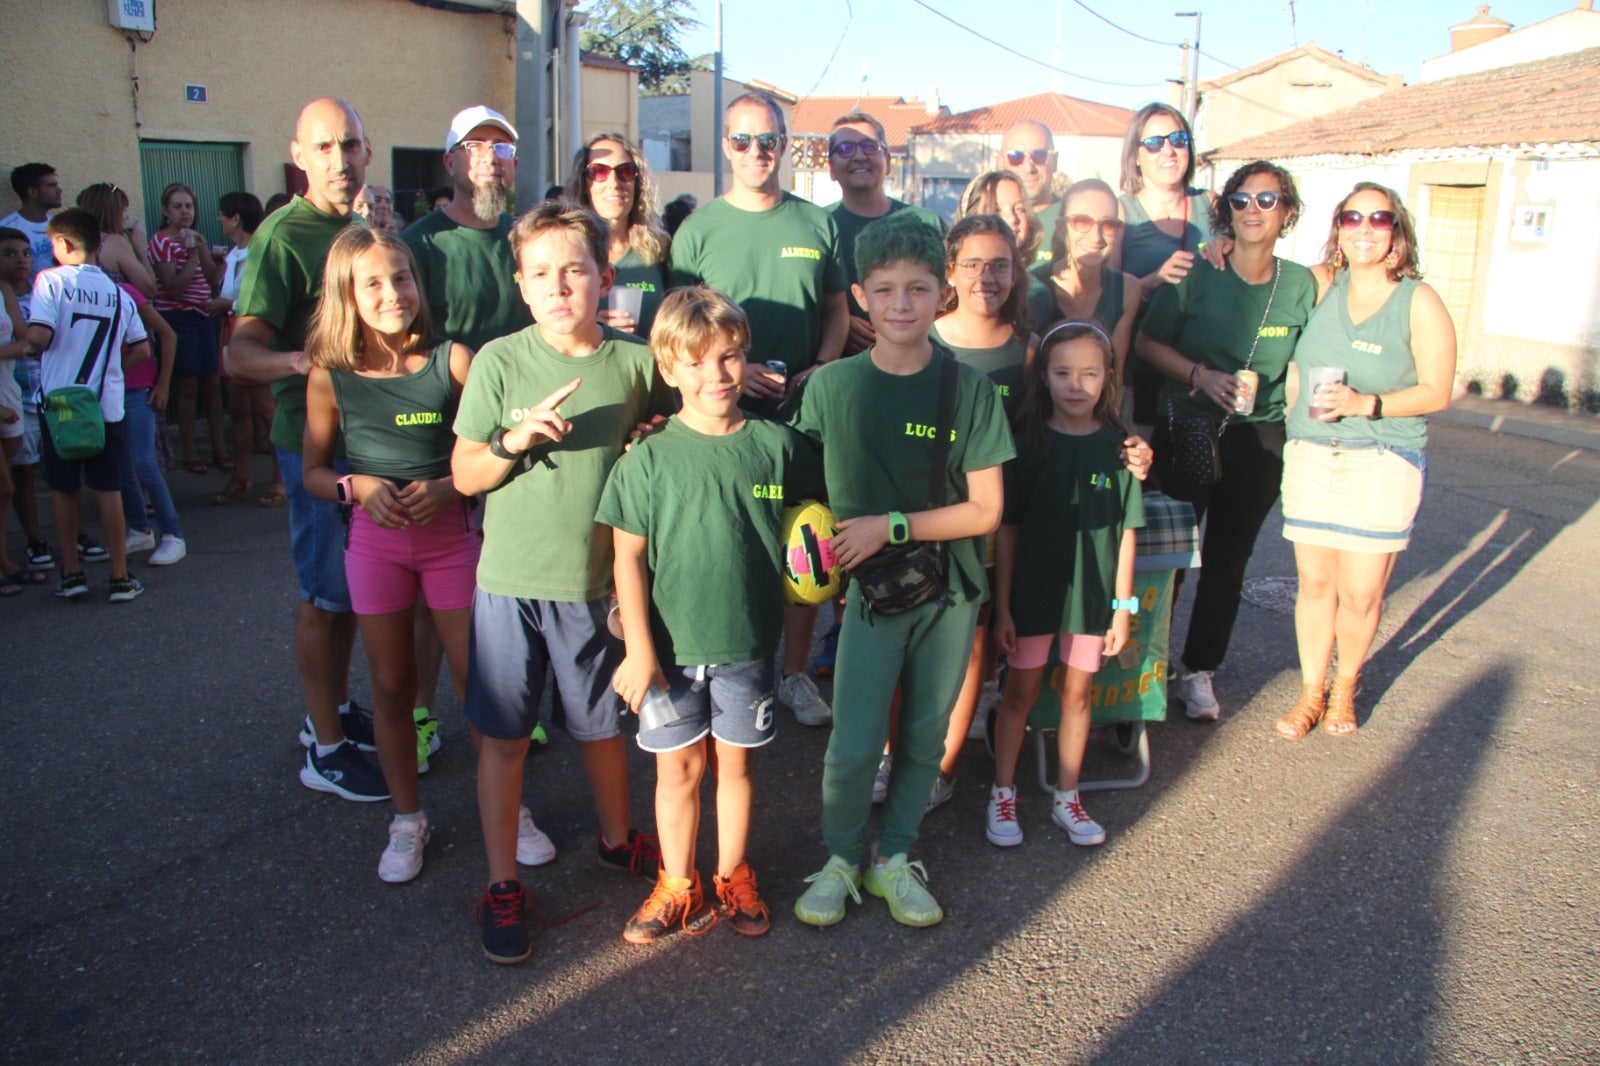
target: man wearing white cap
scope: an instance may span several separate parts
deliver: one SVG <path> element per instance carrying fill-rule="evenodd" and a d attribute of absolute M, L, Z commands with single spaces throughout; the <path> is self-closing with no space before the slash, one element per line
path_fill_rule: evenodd
<path fill-rule="evenodd" d="M 479 104 L 456 113 L 445 140 L 444 165 L 453 182 L 453 199 L 406 228 L 402 236 L 417 258 L 420 286 L 440 334 L 478 351 L 487 341 L 525 329 L 532 321 L 515 281 L 516 267 L 507 238 L 514 220 L 505 210 L 516 172 L 516 130 L 501 113 Z"/>

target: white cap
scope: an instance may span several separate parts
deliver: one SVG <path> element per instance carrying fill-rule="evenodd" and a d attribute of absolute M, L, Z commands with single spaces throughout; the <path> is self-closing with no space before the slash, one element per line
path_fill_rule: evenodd
<path fill-rule="evenodd" d="M 495 126 L 502 130 L 515 141 L 518 135 L 515 129 L 501 113 L 483 105 L 477 105 L 458 112 L 453 119 L 445 141 L 444 150 L 448 153 L 474 129 L 483 125 Z"/>

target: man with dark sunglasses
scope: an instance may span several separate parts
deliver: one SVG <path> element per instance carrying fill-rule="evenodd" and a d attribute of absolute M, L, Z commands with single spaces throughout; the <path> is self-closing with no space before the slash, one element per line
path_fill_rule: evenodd
<path fill-rule="evenodd" d="M 418 282 L 439 333 L 477 350 L 490 341 L 531 326 L 532 319 L 515 283 L 516 267 L 507 238 L 515 219 L 506 211 L 517 168 L 517 132 L 503 114 L 479 104 L 456 113 L 446 135 L 443 163 L 452 180 L 452 200 L 409 225 L 401 235 L 417 259 Z"/>
<path fill-rule="evenodd" d="M 887 196 L 884 185 L 889 165 L 887 138 L 881 122 L 858 110 L 835 119 L 829 139 L 829 175 L 841 187 L 842 199 L 828 208 L 838 229 L 841 257 L 851 286 L 858 282 L 854 256 L 855 239 L 870 222 L 895 212 L 910 211 L 944 238 L 945 226 L 938 214 Z M 851 294 L 848 299 L 850 311 L 849 331 L 843 354 L 851 356 L 868 348 L 877 339 L 866 313 Z"/>
<path fill-rule="evenodd" d="M 780 187 L 780 169 L 787 142 L 785 118 L 776 100 L 767 93 L 755 91 L 737 97 L 726 109 L 722 150 L 733 171 L 728 192 L 697 210 L 680 227 L 671 248 L 671 286 L 702 284 L 721 290 L 739 304 L 748 318 L 751 332 L 750 367 L 744 379 L 744 405 L 761 414 L 771 414 L 816 366 L 840 358 L 849 328 L 847 281 L 836 224 L 826 211 Z M 785 657 L 778 695 L 804 726 L 830 723 L 831 710 L 806 671 L 816 608 L 788 607 L 785 622 Z M 783 372 L 762 365 L 781 361 Z"/>
<path fill-rule="evenodd" d="M 1050 263 L 1053 258 L 1052 245 L 1062 201 L 1052 189 L 1058 158 L 1051 131 L 1041 123 L 1034 120 L 1024 120 L 1011 125 L 1004 134 L 1001 149 L 1001 167 L 1016 175 L 1032 205 L 1044 236 L 1035 255 L 1034 264 Z"/>

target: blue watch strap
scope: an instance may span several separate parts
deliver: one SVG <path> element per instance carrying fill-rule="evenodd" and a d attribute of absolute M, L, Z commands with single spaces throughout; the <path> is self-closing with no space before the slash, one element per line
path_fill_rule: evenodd
<path fill-rule="evenodd" d="M 1127 599 L 1117 599 L 1113 598 L 1112 603 L 1113 610 L 1128 610 L 1131 614 L 1136 615 L 1139 613 L 1139 600 L 1135 597 L 1131 597 Z"/>

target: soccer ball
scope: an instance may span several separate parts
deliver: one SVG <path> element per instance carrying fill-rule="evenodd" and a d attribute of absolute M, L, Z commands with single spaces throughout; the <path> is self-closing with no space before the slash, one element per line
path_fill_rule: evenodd
<path fill-rule="evenodd" d="M 783 567 L 786 600 L 790 603 L 800 605 L 818 605 L 837 595 L 841 586 L 841 568 L 832 545 L 836 529 L 834 514 L 828 506 L 816 500 L 804 500 L 785 510 L 783 524 L 784 546 Z"/>

